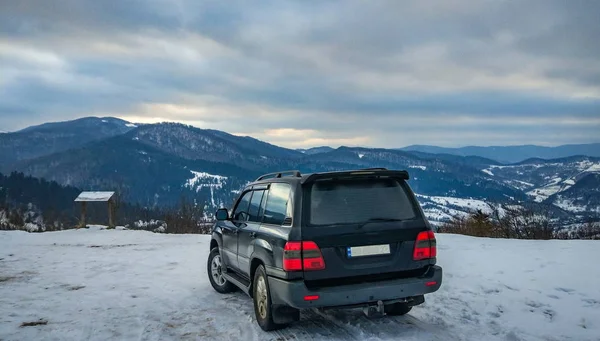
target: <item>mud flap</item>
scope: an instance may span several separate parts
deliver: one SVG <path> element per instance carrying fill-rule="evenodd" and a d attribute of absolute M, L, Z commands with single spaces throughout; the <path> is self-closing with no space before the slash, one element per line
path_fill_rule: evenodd
<path fill-rule="evenodd" d="M 414 307 L 422 304 L 425 303 L 425 299 L 424 295 L 419 295 L 421 296 L 417 296 L 413 297 L 407 302 L 409 306 Z"/>
<path fill-rule="evenodd" d="M 282 305 L 272 305 L 273 313 L 273 322 L 277 324 L 287 324 L 295 322 L 300 320 L 300 310 L 288 306 Z"/>

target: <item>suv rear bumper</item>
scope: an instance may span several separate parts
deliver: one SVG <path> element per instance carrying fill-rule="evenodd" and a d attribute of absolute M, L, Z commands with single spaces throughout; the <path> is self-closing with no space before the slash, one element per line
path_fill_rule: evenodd
<path fill-rule="evenodd" d="M 316 290 L 309 290 L 302 281 L 289 281 L 269 276 L 269 284 L 272 303 L 276 305 L 286 305 L 295 308 L 318 308 L 352 306 L 373 303 L 379 301 L 393 301 L 418 296 L 435 292 L 441 287 L 443 271 L 440 266 L 432 266 L 424 277 L 392 280 L 323 288 Z M 319 296 L 316 300 L 305 300 L 305 296 Z"/>

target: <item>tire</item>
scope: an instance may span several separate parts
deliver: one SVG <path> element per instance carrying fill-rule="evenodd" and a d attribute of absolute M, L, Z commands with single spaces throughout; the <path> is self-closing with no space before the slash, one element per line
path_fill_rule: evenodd
<path fill-rule="evenodd" d="M 255 314 L 257 322 L 263 331 L 271 331 L 283 328 L 285 325 L 276 324 L 273 320 L 273 311 L 270 290 L 264 266 L 260 265 L 256 270 L 253 283 L 253 298 Z"/>
<path fill-rule="evenodd" d="M 207 273 L 211 284 L 214 289 L 218 292 L 224 294 L 233 292 L 236 289 L 234 285 L 225 279 L 222 274 L 225 269 L 223 269 L 222 260 L 218 248 L 213 248 L 210 253 L 208 258 L 207 265 Z"/>
<path fill-rule="evenodd" d="M 386 305 L 384 308 L 386 315 L 395 316 L 400 316 L 408 314 L 412 309 L 412 307 L 405 303 L 392 303 L 394 304 Z"/>

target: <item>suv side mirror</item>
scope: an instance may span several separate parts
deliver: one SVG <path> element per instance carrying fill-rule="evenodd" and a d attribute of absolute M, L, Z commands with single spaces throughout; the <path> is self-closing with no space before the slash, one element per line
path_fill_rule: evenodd
<path fill-rule="evenodd" d="M 229 218 L 229 214 L 228 210 L 224 208 L 221 208 L 217 210 L 215 216 L 217 221 L 221 221 L 228 220 Z"/>

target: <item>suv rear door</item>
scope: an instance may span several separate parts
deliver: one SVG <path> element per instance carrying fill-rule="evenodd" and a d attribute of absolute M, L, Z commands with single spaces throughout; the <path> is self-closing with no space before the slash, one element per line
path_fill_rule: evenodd
<path fill-rule="evenodd" d="M 419 271 L 429 264 L 429 260 L 423 261 L 413 261 L 413 250 L 418 233 L 427 230 L 428 226 L 412 192 L 403 179 L 393 177 L 349 176 L 341 178 L 324 179 L 305 184 L 303 199 L 304 221 L 302 228 L 302 240 L 315 242 L 321 250 L 326 266 L 325 270 L 303 272 L 306 281 L 317 280 L 381 276 L 392 276 Z"/>
<path fill-rule="evenodd" d="M 238 231 L 237 252 L 237 259 L 241 273 L 249 278 L 250 272 L 250 262 L 249 258 L 253 250 L 252 242 L 260 228 L 261 223 L 263 219 L 264 203 L 267 197 L 267 186 L 262 187 L 262 186 L 253 189 L 248 212 L 248 218 L 245 225 L 240 227 Z"/>

